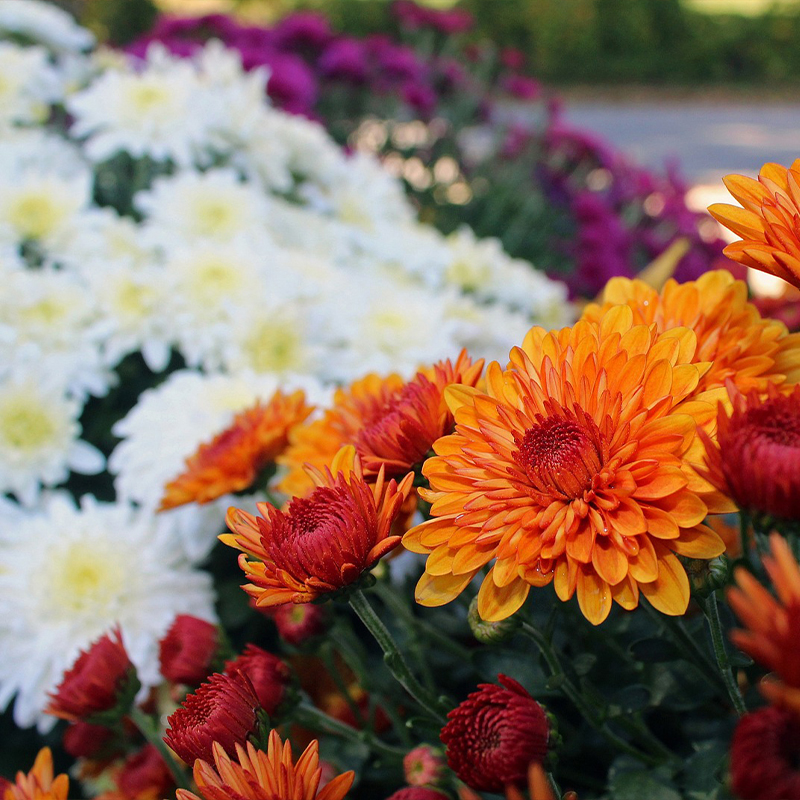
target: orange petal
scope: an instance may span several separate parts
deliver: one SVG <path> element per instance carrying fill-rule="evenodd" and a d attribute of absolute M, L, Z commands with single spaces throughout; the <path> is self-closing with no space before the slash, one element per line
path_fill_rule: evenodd
<path fill-rule="evenodd" d="M 688 578 L 684 569 L 677 557 L 668 551 L 662 546 L 656 544 L 658 559 L 658 578 L 652 582 L 639 584 L 641 592 L 658 611 L 671 616 L 677 616 L 685 613 L 690 597 L 690 588 Z"/>
<path fill-rule="evenodd" d="M 418 582 L 415 593 L 415 599 L 421 605 L 428 607 L 435 607 L 443 605 L 455 599 L 466 587 L 474 576 L 475 573 L 456 576 L 452 575 L 434 576 L 424 573 Z"/>
<path fill-rule="evenodd" d="M 690 558 L 709 559 L 717 557 L 725 551 L 725 543 L 713 529 L 705 525 L 698 525 L 686 530 L 682 530 L 680 539 L 669 542 L 669 546 L 677 553 Z"/>
<path fill-rule="evenodd" d="M 625 578 L 628 572 L 628 558 L 615 547 L 608 536 L 598 536 L 592 552 L 592 564 L 600 577 L 611 586 L 618 584 Z"/>
<path fill-rule="evenodd" d="M 579 568 L 577 578 L 577 593 L 579 606 L 586 619 L 594 625 L 598 625 L 606 619 L 610 610 L 612 602 L 612 594 L 609 585 L 592 570 Z"/>
<path fill-rule="evenodd" d="M 493 580 L 493 568 L 482 582 L 478 595 L 478 613 L 483 620 L 491 622 L 503 620 L 517 612 L 525 601 L 530 590 L 530 585 L 520 578 L 503 587 L 498 587 Z"/>

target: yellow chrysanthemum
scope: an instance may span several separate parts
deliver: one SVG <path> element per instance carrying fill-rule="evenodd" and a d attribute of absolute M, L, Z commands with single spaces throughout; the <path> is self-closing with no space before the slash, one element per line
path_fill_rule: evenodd
<path fill-rule="evenodd" d="M 626 304 L 633 310 L 635 323 L 655 324 L 660 332 L 679 327 L 691 328 L 697 336 L 697 348 L 693 359 L 698 362 L 711 362 L 711 368 L 702 376 L 695 393 L 723 386 L 728 378 L 744 393 L 752 389 L 765 392 L 768 383 L 797 383 L 800 379 L 800 334 L 789 334 L 785 325 L 777 320 L 763 319 L 755 306 L 749 302 L 747 284 L 737 280 L 724 269 L 705 273 L 697 280 L 680 284 L 673 280 L 668 280 L 660 293 L 640 280 L 613 277 L 605 288 L 601 304 L 589 304 L 582 317 L 597 322 L 614 306 Z"/>
<path fill-rule="evenodd" d="M 722 539 L 702 522 L 708 513 L 730 507 L 686 462 L 699 425 L 712 427 L 716 407 L 702 396 L 691 399 L 709 363 L 694 363 L 698 337 L 686 327 L 658 333 L 655 326 L 635 325 L 633 311 L 626 305 L 607 311 L 599 324 L 584 320 L 560 331 L 530 330 L 521 348 L 513 348 L 506 371 L 494 362 L 487 370 L 485 393 L 466 387 L 451 387 L 445 392 L 456 419 L 456 433 L 439 439 L 423 469 L 432 489 L 423 494 L 432 504 L 432 519 L 413 528 L 402 540 L 410 551 L 430 554 L 415 596 L 422 605 L 442 605 L 457 596 L 480 570 L 495 561 L 478 592 L 478 613 L 488 621 L 503 619 L 518 611 L 532 587 L 553 583 L 560 600 L 576 595 L 583 614 L 595 625 L 607 618 L 613 600 L 628 610 L 637 606 L 641 591 L 655 608 L 669 615 L 683 614 L 689 601 L 689 581 L 677 554 L 704 559 L 724 552 Z"/>
<path fill-rule="evenodd" d="M 709 213 L 723 225 L 743 238 L 729 245 L 723 251 L 726 256 L 739 263 L 780 277 L 800 288 L 800 158 L 787 168 L 775 163 L 767 163 L 760 170 L 758 180 L 735 174 L 726 176 L 723 180 L 727 188 L 742 207 L 719 203 L 708 207 Z"/>
<path fill-rule="evenodd" d="M 69 785 L 69 778 L 65 773 L 54 777 L 52 753 L 49 748 L 45 747 L 39 751 L 30 773 L 17 772 L 15 782 L 5 782 L 0 778 L 0 799 L 5 800 L 67 800 Z"/>

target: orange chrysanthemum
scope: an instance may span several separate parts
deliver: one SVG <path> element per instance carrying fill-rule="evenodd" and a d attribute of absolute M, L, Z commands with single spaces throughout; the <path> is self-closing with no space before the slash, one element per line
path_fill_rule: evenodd
<path fill-rule="evenodd" d="M 733 643 L 763 666 L 775 673 L 775 677 L 760 683 L 761 691 L 773 704 L 790 708 L 800 714 L 800 651 L 797 646 L 800 635 L 800 568 L 784 538 L 773 533 L 770 537 L 771 556 L 764 556 L 763 562 L 775 589 L 778 598 L 773 597 L 749 572 L 739 566 L 734 573 L 737 586 L 728 589 L 727 596 L 729 603 L 745 627 L 731 632 Z"/>
<path fill-rule="evenodd" d="M 177 800 L 296 800 L 342 800 L 352 784 L 355 774 L 351 771 L 338 775 L 318 791 L 322 771 L 319 765 L 318 742 L 312 740 L 295 764 L 289 741 L 283 743 L 275 730 L 270 733 L 267 752 L 259 751 L 249 742 L 245 748 L 237 744 L 237 760 L 232 760 L 219 745 L 214 745 L 214 766 L 203 760 L 196 760 L 192 773 L 201 796 L 183 789 L 177 789 Z"/>
<path fill-rule="evenodd" d="M 532 587 L 552 583 L 563 601 L 576 593 L 582 613 L 595 625 L 607 618 L 613 600 L 628 610 L 638 606 L 640 590 L 655 608 L 669 615 L 683 614 L 689 601 L 689 580 L 676 554 L 702 559 L 715 557 L 725 550 L 721 538 L 702 522 L 709 512 L 728 509 L 727 502 L 691 469 L 686 460 L 695 443 L 696 424 L 711 425 L 714 406 L 700 398 L 690 400 L 708 364 L 693 364 L 697 340 L 692 330 L 678 328 L 659 334 L 654 326 L 634 325 L 630 307 L 619 306 L 604 315 L 601 325 L 585 320 L 555 333 L 533 327 L 520 348 L 513 348 L 506 371 L 495 362 L 487 368 L 487 392 L 453 386 L 445 393 L 455 414 L 456 433 L 438 440 L 423 469 L 432 489 L 420 492 L 432 503 L 432 519 L 408 531 L 403 541 L 408 550 L 430 554 L 416 593 L 419 603 L 435 607 L 454 599 L 486 564 L 495 561 L 478 594 L 478 610 L 483 620 L 498 621 L 518 611 Z"/>
<path fill-rule="evenodd" d="M 211 442 L 201 445 L 196 453 L 186 460 L 186 471 L 166 485 L 160 507 L 161 511 L 190 503 L 205 504 L 225 494 L 244 490 L 251 486 L 260 472 L 286 448 L 291 430 L 305 420 L 314 409 L 306 404 L 304 391 L 300 390 L 288 395 L 278 390 L 266 404 L 259 403 L 237 415 L 230 427 L 216 436 Z"/>
<path fill-rule="evenodd" d="M 290 437 L 291 444 L 278 462 L 290 468 L 279 487 L 283 492 L 296 496 L 307 494 L 313 487 L 304 469 L 306 463 L 321 468 L 329 464 L 340 447 L 350 444 L 355 446 L 367 475 L 376 475 L 382 466 L 387 477 L 402 477 L 425 457 L 434 441 L 452 428 L 453 419 L 443 398 L 445 387 L 455 383 L 474 386 L 480 378 L 483 360 L 473 363 L 464 350 L 454 363 L 448 359 L 420 372 L 410 381 L 406 382 L 396 373 L 384 378 L 371 374 L 336 392 L 333 407 L 320 419 L 296 429 Z"/>
<path fill-rule="evenodd" d="M 602 304 L 590 304 L 584 311 L 584 318 L 598 322 L 613 306 L 625 304 L 632 309 L 636 324 L 655 324 L 660 332 L 679 327 L 691 328 L 698 337 L 694 362 L 711 362 L 711 366 L 701 378 L 695 393 L 724 386 L 728 378 L 742 391 L 753 389 L 764 391 L 768 383 L 800 383 L 800 334 L 789 334 L 784 324 L 776 320 L 762 318 L 754 304 L 748 302 L 748 287 L 725 270 L 705 272 L 698 280 L 680 284 L 671 278 L 659 293 L 642 281 L 613 277 L 605 287 Z"/>
<path fill-rule="evenodd" d="M 788 169 L 779 164 L 767 163 L 761 169 L 757 180 L 736 174 L 726 176 L 723 180 L 727 188 L 742 207 L 719 203 L 711 205 L 707 210 L 715 219 L 743 239 L 726 246 L 723 252 L 728 258 L 745 265 L 780 277 L 800 288 L 800 158 Z"/>
<path fill-rule="evenodd" d="M 65 773 L 54 777 L 52 753 L 50 749 L 46 747 L 39 751 L 32 769 L 27 775 L 21 771 L 17 773 L 14 783 L 6 782 L 5 787 L 0 782 L 0 799 L 5 800 L 67 800 L 69 785 L 69 778 Z"/>
<path fill-rule="evenodd" d="M 394 480 L 386 482 L 382 469 L 370 484 L 365 481 L 361 463 L 352 446 L 346 446 L 338 452 L 330 466 L 321 471 L 309 466 L 308 471 L 317 487 L 308 498 L 293 498 L 285 513 L 268 503 L 258 503 L 259 518 L 234 507 L 229 509 L 226 522 L 232 533 L 219 537 L 223 542 L 242 551 L 238 562 L 251 582 L 243 587 L 259 608 L 289 603 L 305 603 L 353 584 L 382 557 L 399 544 L 401 536 L 392 535 L 392 526 L 412 488 L 413 473 L 409 473 L 399 484 Z"/>

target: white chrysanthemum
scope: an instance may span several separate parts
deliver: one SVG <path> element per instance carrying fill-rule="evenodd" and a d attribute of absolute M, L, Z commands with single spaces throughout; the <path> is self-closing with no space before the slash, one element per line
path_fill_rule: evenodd
<path fill-rule="evenodd" d="M 64 264 L 86 276 L 101 273 L 111 265 L 116 269 L 136 270 L 157 263 L 159 258 L 157 249 L 146 241 L 139 223 L 128 217 L 121 217 L 113 209 L 93 207 L 81 216 L 79 223 L 68 243 L 59 251 L 60 261 Z"/>
<path fill-rule="evenodd" d="M 312 380 L 282 381 L 275 376 L 233 375 L 205 375 L 188 369 L 174 373 L 161 385 L 142 394 L 133 409 L 121 420 L 114 425 L 113 433 L 122 439 L 109 458 L 109 468 L 116 476 L 115 486 L 120 497 L 136 501 L 151 509 L 157 507 L 162 497 L 165 484 L 183 471 L 185 460 L 195 452 L 200 444 L 209 440 L 230 425 L 236 414 L 260 400 L 268 400 L 277 389 L 304 388 L 313 402 L 319 394 L 318 384 Z"/>
<path fill-rule="evenodd" d="M 13 183 L 17 176 L 32 173 L 44 175 L 52 175 L 68 179 L 82 176 L 87 183 L 92 180 L 88 164 L 77 145 L 42 128 L 13 128 L 3 131 L 0 137 L 0 174 L 4 183 Z"/>
<path fill-rule="evenodd" d="M 70 132 L 76 137 L 88 137 L 85 147 L 86 155 L 94 161 L 105 161 L 121 151 L 137 158 L 148 156 L 157 161 L 171 160 L 187 166 L 193 163 L 196 154 L 208 145 L 208 131 L 203 119 L 202 108 L 196 104 L 197 78 L 192 62 L 172 58 L 162 46 L 153 45 L 149 50 L 146 65 L 139 71 L 110 69 L 102 73 L 85 89 L 72 95 L 67 101 L 68 110 L 75 120 Z"/>
<path fill-rule="evenodd" d="M 95 474 L 103 470 L 106 462 L 101 453 L 87 442 L 80 440 L 81 429 L 78 419 L 81 412 L 81 402 L 64 394 L 64 377 L 58 374 L 56 363 L 44 360 L 34 364 L 30 370 L 18 370 L 5 374 L 0 382 L 0 492 L 12 492 L 25 505 L 35 504 L 42 487 L 56 486 L 66 479 L 70 470 L 84 474 Z"/>
<path fill-rule="evenodd" d="M 86 273 L 85 279 L 97 306 L 100 320 L 93 328 L 102 339 L 99 350 L 103 364 L 113 367 L 128 354 L 139 351 L 148 367 L 155 373 L 163 371 L 168 365 L 174 338 L 173 327 L 167 309 L 168 290 L 162 267 L 146 265 L 133 268 L 128 260 L 108 261 L 105 265 L 96 264 L 97 268 Z"/>
<path fill-rule="evenodd" d="M 145 687 L 159 684 L 158 643 L 178 614 L 187 613 L 215 622 L 210 575 L 191 569 L 166 531 L 159 530 L 153 516 L 124 504 L 101 504 L 86 496 L 78 509 L 64 494 L 51 496 L 41 512 L 0 521 L 0 652 L 0 708 L 5 708 L 14 696 L 14 719 L 22 728 L 37 723 L 42 731 L 51 728 L 56 719 L 42 714 L 50 691 L 55 689 L 82 649 L 119 624 L 124 644 Z"/>
<path fill-rule="evenodd" d="M 451 298 L 444 292 L 434 293 L 407 278 L 403 280 L 392 271 L 374 269 L 370 272 L 359 271 L 350 278 L 342 291 L 329 298 L 325 309 L 329 320 L 328 326 L 338 339 L 340 350 L 324 366 L 326 378 L 338 381 L 349 381 L 368 372 L 386 373 L 394 371 L 411 376 L 418 367 L 457 354 L 460 348 L 456 337 L 457 325 L 448 318 L 448 304 Z"/>
<path fill-rule="evenodd" d="M 51 4 L 37 0 L 4 0 L 0 5 L 0 32 L 14 34 L 44 45 L 58 51 L 82 51 L 91 47 L 95 40 L 90 31 L 78 25 L 69 13 Z"/>
<path fill-rule="evenodd" d="M 149 191 L 138 193 L 135 199 L 136 208 L 148 217 L 147 230 L 152 239 L 167 247 L 177 240 L 195 244 L 199 242 L 230 243 L 237 239 L 242 239 L 257 247 L 269 244 L 266 226 L 269 210 L 264 194 L 256 187 L 242 182 L 232 170 L 217 169 L 202 173 L 186 171 L 173 176 L 157 179 Z"/>
<path fill-rule="evenodd" d="M 533 322 L 547 328 L 561 327 L 570 323 L 570 307 L 567 301 L 567 289 L 563 283 L 551 280 L 523 260 L 510 258 L 503 249 L 501 242 L 497 238 L 478 239 L 470 228 L 462 227 L 446 239 L 452 255 L 445 273 L 447 281 L 484 302 L 500 302 L 508 307 L 528 314 Z"/>
<path fill-rule="evenodd" d="M 81 226 L 77 219 L 90 200 L 90 177 L 88 173 L 69 178 L 30 171 L 12 176 L 0 176 L 0 243 L 19 246 L 25 243 L 33 243 L 53 259 L 58 259 L 60 248 L 65 247 L 76 228 Z"/>
<path fill-rule="evenodd" d="M 42 123 L 47 117 L 50 105 L 60 99 L 62 93 L 60 80 L 57 71 L 48 61 L 48 53 L 43 47 L 21 47 L 9 42 L 0 42 L 0 129 L 15 124 Z"/>

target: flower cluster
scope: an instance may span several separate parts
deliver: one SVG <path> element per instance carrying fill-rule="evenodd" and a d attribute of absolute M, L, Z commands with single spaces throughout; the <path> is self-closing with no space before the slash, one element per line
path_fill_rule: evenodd
<path fill-rule="evenodd" d="M 501 353 L 534 321 L 569 320 L 565 287 L 476 238 L 467 228 L 449 239 L 419 221 L 399 182 L 367 155 L 347 155 L 317 124 L 275 109 L 266 97 L 267 70 L 242 63 L 242 54 L 211 41 L 183 60 L 156 43 L 138 58 L 91 47 L 92 37 L 46 5 L 3 6 L 0 28 L 14 38 L 0 43 L 3 78 L 0 118 L 0 268 L 4 289 L 0 305 L 0 489 L 3 504 L 0 612 L 0 708 L 12 703 L 18 724 L 53 725 L 42 713 L 49 693 L 83 648 L 117 624 L 145 688 L 161 681 L 157 643 L 180 613 L 215 622 L 211 575 L 198 566 L 213 545 L 231 494 L 264 490 L 294 428 L 329 400 L 333 385 L 358 378 L 362 370 L 396 371 L 404 377 L 465 347 L 486 355 Z M 488 259 L 500 278 L 515 283 L 514 298 L 473 294 L 454 278 L 454 264 Z M 36 589 L 21 591 L 36 571 Z"/>
<path fill-rule="evenodd" d="M 638 167 L 589 132 L 577 130 L 564 121 L 559 100 L 547 95 L 526 69 L 526 54 L 473 41 L 470 14 L 460 8 L 436 10 L 400 0 L 390 5 L 394 21 L 386 21 L 387 32 L 358 37 L 334 31 L 325 15 L 308 11 L 293 13 L 267 28 L 218 14 L 195 17 L 161 17 L 151 32 L 131 45 L 129 51 L 142 56 L 150 44 L 157 41 L 179 56 L 191 57 L 211 38 L 238 50 L 247 69 L 268 68 L 270 76 L 266 89 L 275 104 L 291 112 L 322 120 L 333 135 L 359 149 L 381 153 L 389 169 L 402 176 L 417 202 L 447 232 L 464 222 L 500 237 L 508 250 L 565 279 L 574 295 L 593 298 L 611 276 L 632 277 L 679 239 L 689 244 L 676 265 L 680 280 L 694 278 L 710 267 L 724 265 L 722 241 L 708 218 L 686 208 L 686 187 L 673 167 L 661 176 Z M 460 267 L 466 281 L 497 286 L 477 265 Z M 513 110 L 520 102 L 526 104 L 522 114 Z"/>

